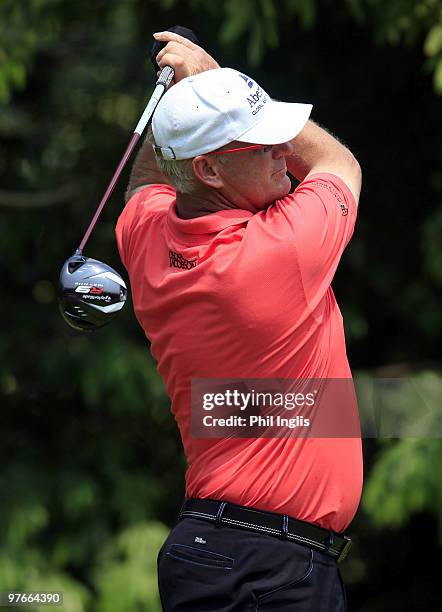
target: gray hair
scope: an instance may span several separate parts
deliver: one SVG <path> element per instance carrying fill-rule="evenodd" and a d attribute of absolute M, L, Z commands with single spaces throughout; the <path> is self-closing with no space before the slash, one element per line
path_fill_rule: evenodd
<path fill-rule="evenodd" d="M 156 154 L 155 155 L 157 164 L 162 173 L 168 178 L 176 190 L 184 194 L 191 194 L 195 192 L 197 185 L 197 180 L 194 174 L 192 164 L 193 159 L 175 160 L 167 160 Z M 149 125 L 147 132 L 147 141 L 153 146 L 155 143 L 151 125 Z"/>
<path fill-rule="evenodd" d="M 178 192 L 185 194 L 194 194 L 198 185 L 198 180 L 195 176 L 192 164 L 193 158 L 181 160 L 168 160 L 156 154 L 155 155 L 157 164 L 162 173 L 167 177 Z M 155 144 L 151 124 L 147 129 L 147 134 L 146 139 L 153 147 Z M 228 160 L 222 156 L 217 160 L 219 164 L 225 165 Z"/>

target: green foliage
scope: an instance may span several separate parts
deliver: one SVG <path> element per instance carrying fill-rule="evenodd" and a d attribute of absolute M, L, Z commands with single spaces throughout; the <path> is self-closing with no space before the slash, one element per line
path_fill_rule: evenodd
<path fill-rule="evenodd" d="M 363 165 L 364 185 L 357 229 L 334 285 L 343 312 L 352 367 L 368 369 L 387 363 L 435 361 L 439 354 L 440 306 L 437 293 L 442 281 L 441 228 L 440 111 L 422 63 L 434 74 L 436 90 L 442 87 L 440 10 L 437 2 L 353 0 L 337 5 L 317 0 L 247 0 L 208 3 L 203 0 L 108 0 L 100 2 L 49 0 L 0 1 L 0 239 L 4 289 L 0 338 L 0 399 L 4 423 L 0 455 L 0 541 L 0 590 L 58 588 L 65 591 L 65 609 L 73 612 L 159 610 L 155 584 L 155 555 L 174 518 L 183 494 L 184 461 L 168 399 L 130 306 L 106 329 L 94 335 L 71 334 L 59 316 L 56 301 L 58 272 L 64 259 L 73 252 L 105 188 L 154 83 L 148 59 L 150 33 L 178 22 L 192 27 L 221 62 L 244 70 L 253 62 L 257 78 L 276 98 L 313 101 L 318 120 L 347 141 Z M 367 485 L 364 507 L 379 525 L 403 524 L 412 514 L 425 509 L 434 515 L 440 510 L 440 495 L 435 488 L 440 455 L 436 440 L 403 440 L 382 445 Z M 90 242 L 87 253 L 121 269 L 113 236 L 126 180 L 124 176 Z M 412 397 L 394 397 L 412 410 Z"/>
<path fill-rule="evenodd" d="M 425 52 L 429 59 L 427 64 L 428 68 L 434 72 L 434 85 L 436 90 L 440 95 L 442 92 L 442 16 L 440 21 L 433 26 L 428 33 L 425 41 L 424 48 Z"/>
<path fill-rule="evenodd" d="M 137 610 L 161 611 L 156 580 L 156 557 L 169 531 L 161 524 L 156 522 L 140 522 L 119 531 L 114 537 L 109 538 L 103 548 L 95 553 L 88 581 L 89 589 L 60 568 L 67 563 L 55 555 L 47 556 L 30 541 L 19 546 L 9 543 L 8 548 L 0 552 L 0 562 L 2 569 L 0 584 L 1 590 L 54 590 L 63 592 L 63 610 L 70 612 L 84 612 L 92 608 L 97 611 L 130 612 Z M 31 509 L 22 508 L 22 517 L 32 522 L 36 516 Z M 43 610 L 38 605 L 30 609 Z M 71 554 L 68 560 L 72 561 Z"/>
<path fill-rule="evenodd" d="M 414 514 L 425 511 L 434 515 L 439 520 L 439 537 L 442 544 L 442 493 L 439 470 L 442 460 L 440 401 L 442 390 L 442 380 L 439 372 L 424 371 L 417 374 L 395 378 L 376 379 L 366 373 L 357 373 L 355 378 L 361 417 L 370 417 L 365 423 L 366 432 L 371 419 L 373 426 L 372 434 L 380 437 L 376 461 L 364 488 L 362 506 L 378 527 L 403 527 Z"/>
<path fill-rule="evenodd" d="M 434 26 L 442 18 L 440 0 L 422 0 L 418 2 L 411 0 L 395 0 L 385 3 L 380 0 L 349 0 L 348 4 L 356 18 L 362 23 L 372 23 L 374 36 L 380 44 L 387 43 L 394 45 L 404 42 L 409 45 L 414 44 Z"/>
<path fill-rule="evenodd" d="M 277 20 L 277 14 L 276 9 L 272 0 L 253 0 L 239 3 L 235 0 L 227 0 L 225 7 L 226 16 L 220 36 L 220 41 L 227 45 L 234 43 L 246 33 L 248 36 L 248 60 L 253 65 L 257 65 L 261 59 L 266 47 L 268 46 L 274 48 L 278 44 Z"/>
<path fill-rule="evenodd" d="M 408 45 L 414 45 L 419 41 L 424 40 L 423 49 L 429 59 L 426 65 L 433 73 L 435 92 L 442 94 L 442 6 L 439 0 L 421 0 L 417 3 L 413 0 L 393 0 L 386 3 L 381 0 L 349 0 L 349 4 L 356 19 L 361 23 L 371 23 L 376 41 L 380 44 L 398 45 L 404 43 Z"/>
<path fill-rule="evenodd" d="M 440 466 L 442 462 L 442 445 L 439 439 L 410 438 L 397 441 L 386 441 L 381 445 L 377 460 L 365 489 L 363 499 L 363 507 L 379 526 L 391 525 L 397 527 L 402 526 L 415 513 L 427 510 L 440 519 L 442 515 L 442 492 L 440 484 Z M 439 524 L 439 535 L 442 543 L 442 524 Z"/>
<path fill-rule="evenodd" d="M 440 238 L 442 234 L 442 206 L 431 213 L 424 222 L 421 243 L 424 256 L 425 268 L 429 276 L 438 287 L 442 286 L 442 251 L 440 248 Z"/>
<path fill-rule="evenodd" d="M 394 377 L 386 371 L 385 377 L 378 377 L 366 372 L 357 372 L 355 378 L 362 428 L 370 436 L 382 438 L 442 438 L 442 422 L 440 416 L 440 399 L 442 395 L 442 378 L 440 372 L 423 370 L 418 373 L 396 372 Z"/>
<path fill-rule="evenodd" d="M 77 581 L 71 578 L 67 573 L 59 572 L 48 563 L 41 552 L 29 546 L 25 549 L 8 552 L 0 551 L 0 562 L 2 569 L 2 575 L 0 579 L 0 587 L 2 591 L 11 590 L 19 592 L 28 591 L 63 591 L 63 610 L 70 612 L 85 612 L 91 599 L 90 591 Z M 31 612 L 35 610 L 44 612 L 48 607 L 36 606 L 30 606 L 26 608 Z"/>
<path fill-rule="evenodd" d="M 26 76 L 32 65 L 35 54 L 48 48 L 57 41 L 60 31 L 60 22 L 53 18 L 52 10 L 62 0 L 26 0 L 19 2 L 12 0 L 3 0 L 0 4 L 0 46 L 0 101 L 8 102 L 14 89 L 23 89 L 26 81 Z"/>
<path fill-rule="evenodd" d="M 27 73 L 32 65 L 35 54 L 51 47 L 59 39 L 62 22 L 62 11 L 59 0 L 28 0 L 19 3 L 12 0 L 4 0 L 0 5 L 1 28 L 0 71 L 0 100 L 8 101 L 14 88 L 24 88 Z M 348 12 L 357 23 L 372 28 L 375 39 L 379 44 L 414 44 L 424 35 L 425 40 L 423 47 L 429 59 L 428 66 L 434 72 L 435 91 L 442 92 L 442 10 L 438 0 L 425 0 L 417 3 L 412 0 L 396 0 L 386 3 L 379 0 L 347 0 Z M 283 0 L 277 3 L 273 0 L 225 0 L 224 5 L 225 15 L 220 33 L 220 41 L 225 44 L 234 44 L 247 35 L 248 60 L 253 66 L 258 64 L 268 48 L 274 48 L 278 44 L 280 24 L 288 20 L 298 19 L 302 28 L 310 31 L 314 26 L 317 18 L 318 0 Z M 129 32 L 128 23 L 133 17 L 133 2 L 128 2 L 110 10 L 111 24 L 114 29 L 114 40 L 125 41 Z M 175 7 L 177 0 L 162 0 L 161 9 L 167 11 Z M 194 0 L 187 1 L 194 11 L 203 10 L 201 2 Z M 128 99 L 120 104 L 121 112 L 128 102 L 133 109 L 133 101 Z M 119 24 L 124 24 L 124 29 L 119 28 Z"/>
<path fill-rule="evenodd" d="M 167 535 L 167 530 L 160 523 L 140 523 L 126 529 L 117 537 L 113 539 L 100 556 L 94 574 L 98 592 L 97 612 L 106 612 L 110 610 L 117 612 L 132 612 L 138 610 L 149 610 L 149 612 L 161 612 L 156 580 L 156 561 L 157 555 Z"/>

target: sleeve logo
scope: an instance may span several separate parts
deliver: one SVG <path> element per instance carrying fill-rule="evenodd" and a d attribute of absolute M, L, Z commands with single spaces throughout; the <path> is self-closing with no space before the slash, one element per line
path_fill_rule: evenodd
<path fill-rule="evenodd" d="M 342 216 L 347 216 L 348 214 L 348 208 L 344 201 L 342 199 L 339 194 L 333 187 L 326 183 L 324 183 L 320 181 L 313 181 L 312 184 L 326 189 L 334 196 L 338 203 L 340 207 Z"/>

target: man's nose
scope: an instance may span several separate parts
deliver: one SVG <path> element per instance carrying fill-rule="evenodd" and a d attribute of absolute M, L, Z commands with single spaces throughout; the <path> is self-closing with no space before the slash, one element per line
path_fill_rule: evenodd
<path fill-rule="evenodd" d="M 294 149 L 293 145 L 291 141 L 287 141 L 287 142 L 275 145 L 273 147 L 272 151 L 274 159 L 279 159 L 282 157 L 288 156 L 292 154 Z"/>

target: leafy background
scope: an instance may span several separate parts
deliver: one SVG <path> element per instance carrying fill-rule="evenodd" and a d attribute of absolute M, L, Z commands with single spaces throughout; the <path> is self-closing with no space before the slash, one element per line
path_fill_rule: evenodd
<path fill-rule="evenodd" d="M 313 102 L 313 118 L 349 144 L 365 171 L 357 230 L 333 284 L 345 319 L 349 358 L 356 376 L 416 376 L 440 385 L 442 186 L 442 6 L 439 0 L 343 0 L 223 0 L 161 0 L 0 0 L 0 261 L 3 277 L 0 376 L 2 431 L 0 486 L 0 589 L 63 589 L 65 610 L 72 612 L 160 611 L 156 587 L 156 553 L 174 520 L 182 498 L 185 463 L 164 389 L 130 307 L 107 329 L 92 335 L 75 334 L 64 325 L 57 311 L 57 277 L 63 260 L 74 251 L 153 88 L 154 76 L 148 58 L 152 33 L 178 23 L 195 29 L 203 45 L 222 63 L 250 73 L 277 99 Z M 442 536 L 441 445 L 437 437 L 364 440 L 366 490 L 351 532 L 356 545 L 342 569 L 347 585 L 351 609 L 360 612 L 440 610 L 439 567 Z M 128 167 L 88 246 L 88 253 L 121 270 L 113 234 L 128 174 Z"/>

